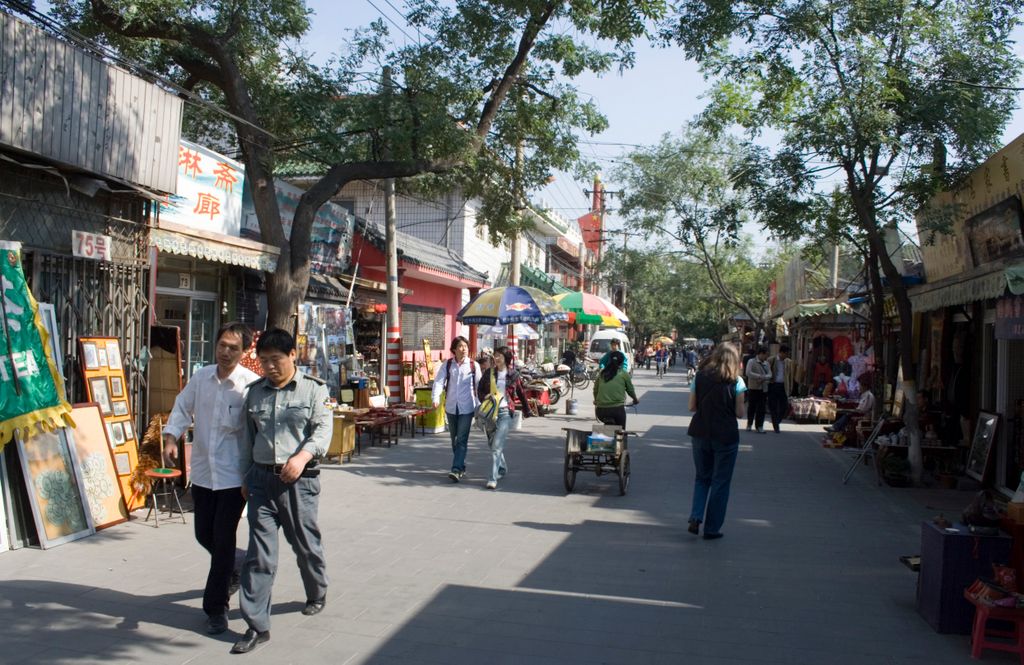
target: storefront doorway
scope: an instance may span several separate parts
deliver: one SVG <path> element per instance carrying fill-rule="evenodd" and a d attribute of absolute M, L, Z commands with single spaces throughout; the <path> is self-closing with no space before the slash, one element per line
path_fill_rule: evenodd
<path fill-rule="evenodd" d="M 158 291 L 156 298 L 156 314 L 159 325 L 176 326 L 181 330 L 182 352 L 182 369 L 184 381 L 188 381 L 196 370 L 214 361 L 214 344 L 218 323 L 217 294 L 194 292 L 186 293 L 175 293 Z"/>

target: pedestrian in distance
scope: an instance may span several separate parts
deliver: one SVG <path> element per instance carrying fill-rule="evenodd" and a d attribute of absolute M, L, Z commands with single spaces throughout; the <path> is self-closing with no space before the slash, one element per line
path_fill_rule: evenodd
<path fill-rule="evenodd" d="M 651 369 L 651 364 L 655 356 L 655 349 L 651 344 L 647 344 L 644 350 L 644 355 L 645 369 Z"/>
<path fill-rule="evenodd" d="M 482 379 L 478 385 L 478 398 L 481 402 L 493 395 L 498 407 L 493 429 L 488 429 L 488 446 L 491 451 L 492 463 L 489 477 L 486 485 L 486 489 L 496 489 L 499 480 L 507 474 L 508 470 L 504 451 L 517 400 L 521 406 L 524 417 L 529 417 L 528 399 L 519 373 L 510 367 L 514 356 L 508 347 L 499 347 L 494 353 L 492 366 L 483 373 Z"/>
<path fill-rule="evenodd" d="M 668 368 L 668 361 L 669 353 L 667 347 L 660 343 L 657 346 L 655 353 L 655 361 L 657 369 L 657 376 L 660 378 L 664 378 Z"/>
<path fill-rule="evenodd" d="M 260 377 L 238 363 L 252 344 L 253 334 L 248 327 L 240 323 L 227 323 L 218 330 L 215 342 L 215 363 L 197 370 L 177 397 L 162 435 L 164 452 L 171 461 L 178 458 L 178 441 L 189 427 L 193 428 L 190 480 L 194 509 L 194 529 L 196 541 L 210 554 L 210 566 L 203 594 L 203 609 L 207 617 L 206 633 L 213 635 L 225 632 L 228 627 L 227 613 L 230 595 L 238 589 L 239 575 L 236 569 L 236 531 L 245 503 L 242 491 L 241 450 L 244 432 L 243 406 L 248 385 Z"/>
<path fill-rule="evenodd" d="M 692 414 L 688 432 L 690 437 L 695 470 L 694 490 L 688 531 L 696 535 L 704 523 L 704 538 L 709 540 L 723 537 L 721 529 L 725 519 L 732 477 L 739 449 L 739 433 L 737 419 L 745 416 L 743 393 L 746 387 L 740 373 L 740 354 L 732 344 L 722 343 L 701 363 L 689 396 L 689 409 Z"/>
<path fill-rule="evenodd" d="M 747 395 L 747 428 L 748 432 L 755 426 L 758 433 L 764 434 L 764 423 L 766 412 L 766 389 L 768 381 L 771 375 L 767 357 L 768 349 L 760 345 L 753 356 L 747 361 L 745 370 L 746 382 L 748 388 Z"/>
<path fill-rule="evenodd" d="M 477 388 L 482 374 L 479 364 L 468 357 L 468 341 L 465 337 L 457 336 L 451 342 L 449 351 L 452 355 L 436 373 L 432 388 L 432 404 L 435 409 L 439 407 L 443 392 L 445 397 L 445 408 L 453 453 L 453 458 L 448 478 L 454 482 L 459 482 L 465 475 L 469 436 L 476 407 L 478 406 Z"/>
<path fill-rule="evenodd" d="M 794 370 L 793 361 L 789 356 L 790 346 L 783 344 L 776 355 L 770 358 L 769 363 L 770 376 L 766 394 L 767 406 L 775 434 L 781 432 L 781 422 L 789 412 L 789 406 L 788 397 L 792 391 L 794 380 Z"/>
<path fill-rule="evenodd" d="M 602 369 L 606 367 L 610 358 L 613 353 L 621 353 L 621 344 L 618 339 L 612 338 L 609 342 L 609 351 L 602 356 L 599 362 L 599 368 Z M 622 369 L 628 372 L 630 360 L 624 353 L 622 358 L 624 359 Z"/>
<path fill-rule="evenodd" d="M 627 394 L 632 398 L 634 406 L 639 404 L 630 376 L 622 367 L 624 362 L 624 356 L 620 351 L 612 354 L 607 365 L 600 372 L 594 384 L 593 391 L 596 418 L 604 424 L 615 425 L 624 429 L 626 425 L 625 398 Z"/>
<path fill-rule="evenodd" d="M 306 599 L 302 614 L 308 616 L 319 614 L 327 602 L 328 577 L 318 520 L 320 485 L 318 462 L 327 451 L 332 436 L 333 418 L 328 401 L 330 396 L 325 382 L 297 371 L 295 341 L 291 334 L 281 329 L 272 329 L 262 335 L 256 345 L 258 359 L 265 376 L 251 384 L 245 402 L 245 441 L 242 447 L 243 489 L 248 498 L 249 545 L 242 573 L 240 610 L 249 628 L 232 649 L 232 653 L 247 653 L 270 639 L 271 594 L 278 563 L 279 529 L 295 553 Z"/>

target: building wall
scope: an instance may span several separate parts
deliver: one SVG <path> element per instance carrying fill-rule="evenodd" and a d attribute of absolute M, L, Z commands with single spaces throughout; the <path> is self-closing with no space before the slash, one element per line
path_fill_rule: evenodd
<path fill-rule="evenodd" d="M 118 178 L 166 192 L 175 192 L 182 107 L 182 101 L 171 94 L 4 12 L 0 13 L 0 143 L 20 150 L 84 169 L 93 173 Z"/>

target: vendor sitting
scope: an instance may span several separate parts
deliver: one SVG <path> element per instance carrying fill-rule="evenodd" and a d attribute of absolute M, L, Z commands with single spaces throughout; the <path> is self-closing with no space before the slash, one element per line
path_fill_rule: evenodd
<path fill-rule="evenodd" d="M 858 378 L 858 382 L 862 388 L 860 399 L 855 410 L 851 412 L 846 412 L 839 416 L 832 426 L 824 428 L 826 432 L 832 433 L 837 432 L 844 432 L 851 418 L 855 417 L 859 418 L 870 417 L 873 411 L 875 403 L 875 399 L 870 387 L 874 378 L 870 372 L 866 372 Z"/>

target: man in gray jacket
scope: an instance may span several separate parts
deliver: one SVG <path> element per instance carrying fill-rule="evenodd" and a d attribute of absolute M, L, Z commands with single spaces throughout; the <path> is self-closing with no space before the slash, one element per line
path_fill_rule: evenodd
<path fill-rule="evenodd" d="M 271 592 L 278 561 L 279 527 L 296 554 L 306 597 L 303 615 L 315 615 L 325 607 L 328 582 L 323 549 L 317 519 L 320 485 L 318 462 L 327 451 L 332 433 L 332 413 L 327 403 L 330 393 L 322 380 L 298 372 L 295 365 L 295 340 L 287 331 L 275 329 L 262 334 L 255 349 L 265 376 L 250 384 L 245 403 L 246 437 L 242 447 L 243 491 L 248 497 L 249 545 L 242 573 L 240 606 L 242 615 L 249 627 L 245 634 L 232 648 L 232 653 L 247 653 L 270 639 Z"/>

